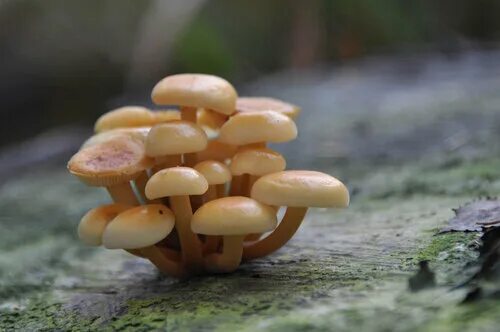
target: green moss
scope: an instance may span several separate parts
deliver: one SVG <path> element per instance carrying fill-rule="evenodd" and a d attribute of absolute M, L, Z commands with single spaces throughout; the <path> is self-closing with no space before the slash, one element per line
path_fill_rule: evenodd
<path fill-rule="evenodd" d="M 449 233 L 437 234 L 433 236 L 429 244 L 423 248 L 419 250 L 413 258 L 415 262 L 426 260 L 432 262 L 439 260 L 445 260 L 450 263 L 452 263 L 463 259 L 465 255 L 470 257 L 471 252 L 463 248 L 470 245 L 472 241 L 478 237 L 478 233 L 451 232 Z"/>

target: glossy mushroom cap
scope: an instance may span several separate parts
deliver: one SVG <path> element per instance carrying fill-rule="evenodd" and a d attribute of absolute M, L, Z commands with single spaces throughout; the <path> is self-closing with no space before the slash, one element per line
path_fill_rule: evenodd
<path fill-rule="evenodd" d="M 104 205 L 93 209 L 87 212 L 82 218 L 78 227 L 78 237 L 86 244 L 92 246 L 100 246 L 102 243 L 102 237 L 105 229 L 109 222 L 115 218 L 119 214 L 133 207 L 122 204 L 111 204 L 109 205 Z"/>
<path fill-rule="evenodd" d="M 236 104 L 236 111 L 239 112 L 264 111 L 269 110 L 278 112 L 288 116 L 293 119 L 297 118 L 301 110 L 298 106 L 282 101 L 278 99 L 265 97 L 238 97 Z"/>
<path fill-rule="evenodd" d="M 261 176 L 272 173 L 283 171 L 286 167 L 286 161 L 282 155 L 272 150 L 265 148 L 253 148 L 249 149 L 246 149 L 235 154 L 231 162 L 230 167 L 231 173 L 236 176 L 246 174 Z"/>
<path fill-rule="evenodd" d="M 151 246 L 165 238 L 172 230 L 175 224 L 175 217 L 171 210 L 160 204 L 153 204 L 151 205 L 146 205 L 133 208 L 121 213 L 110 222 L 106 228 L 103 235 L 103 245 L 109 249 L 136 249 Z"/>
<path fill-rule="evenodd" d="M 155 122 L 155 117 L 153 113 L 146 108 L 137 106 L 127 106 L 116 109 L 104 114 L 96 121 L 94 129 L 96 133 L 118 128 L 131 127 L 152 126 Z"/>
<path fill-rule="evenodd" d="M 197 156 L 199 160 L 216 160 L 222 162 L 226 161 L 228 159 L 232 158 L 237 151 L 238 150 L 237 146 L 229 144 L 223 143 L 217 140 L 209 141 L 205 150 L 199 152 Z"/>
<path fill-rule="evenodd" d="M 293 120 L 287 116 L 274 111 L 264 111 L 260 112 L 252 112 L 238 113 L 230 118 L 220 129 L 219 138 L 220 142 L 236 145 L 243 145 L 255 143 L 268 142 L 277 143 L 290 141 L 297 137 L 297 128 Z"/>
<path fill-rule="evenodd" d="M 271 207 L 258 202 L 250 198 L 237 196 L 227 197 L 214 200 L 207 203 L 202 206 L 194 213 L 191 224 L 191 228 L 194 233 L 208 235 L 242 235 L 254 233 L 261 233 L 273 230 L 277 224 L 277 219 L 275 210 Z"/>
<path fill-rule="evenodd" d="M 83 143 L 81 149 L 108 141 L 113 138 L 118 136 L 127 135 L 135 138 L 145 142 L 147 136 L 151 128 L 152 127 L 131 127 L 129 128 L 119 128 L 101 132 L 92 136 Z"/>
<path fill-rule="evenodd" d="M 231 84 L 222 78 L 210 75 L 200 74 L 179 74 L 166 77 L 157 83 L 152 92 L 152 99 L 155 104 L 164 105 L 177 105 L 211 109 L 217 112 L 228 115 L 234 113 L 237 96 L 235 89 Z"/>
<path fill-rule="evenodd" d="M 220 162 L 212 160 L 207 160 L 199 163 L 193 168 L 203 175 L 207 181 L 209 185 L 223 184 L 231 181 L 232 176 L 230 171 L 228 167 L 224 164 Z"/>
<path fill-rule="evenodd" d="M 205 133 L 198 125 L 185 121 L 174 121 L 153 126 L 150 131 L 146 140 L 146 152 L 148 156 L 157 157 L 168 155 L 174 155 L 197 152 L 205 149 L 208 143 L 207 135 Z"/>
<path fill-rule="evenodd" d="M 174 167 L 170 168 L 164 169 L 154 174 L 149 180 L 146 185 L 145 190 L 146 197 L 151 200 L 164 197 L 194 195 L 203 195 L 208 189 L 208 184 L 206 179 L 197 170 L 187 167 Z"/>
<path fill-rule="evenodd" d="M 68 170 L 88 185 L 95 186 L 111 186 L 135 179 L 141 172 L 148 168 L 152 167 L 154 161 L 145 155 L 145 148 L 143 142 L 133 137 L 121 135 L 113 138 L 105 142 L 82 149 L 73 156 L 68 163 Z"/>
<path fill-rule="evenodd" d="M 330 175 L 314 171 L 285 171 L 266 175 L 257 180 L 253 186 L 251 192 L 251 197 L 263 203 L 275 206 L 306 207 L 336 207 L 340 208 L 349 206 L 349 192 L 343 183 Z"/>

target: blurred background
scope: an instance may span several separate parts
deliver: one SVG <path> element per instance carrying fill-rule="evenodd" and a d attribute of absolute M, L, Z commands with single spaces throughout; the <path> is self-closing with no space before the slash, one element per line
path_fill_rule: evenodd
<path fill-rule="evenodd" d="M 448 98 L 466 91 L 471 94 L 478 86 L 496 88 L 500 59 L 497 50 L 500 40 L 500 0 L 426 0 L 422 1 L 380 0 L 351 1 L 347 0 L 253 0 L 168 0 L 96 0 L 78 1 L 2 0 L 0 6 L 0 145 L 11 154 L 0 155 L 1 167 L 14 168 L 24 158 L 43 158 L 75 147 L 89 131 L 95 119 L 107 110 L 127 104 L 151 106 L 149 95 L 154 84 L 166 75 L 181 72 L 209 73 L 225 77 L 235 85 L 241 94 L 259 94 L 285 98 L 304 107 L 305 119 L 315 112 L 338 114 L 354 111 L 356 102 L 364 100 L 357 108 L 392 109 L 404 100 L 405 105 L 423 100 L 421 90 L 436 80 L 444 83 L 440 94 Z M 363 134 L 368 128 L 358 122 L 352 126 Z M 19 150 L 19 142 L 40 141 Z"/>

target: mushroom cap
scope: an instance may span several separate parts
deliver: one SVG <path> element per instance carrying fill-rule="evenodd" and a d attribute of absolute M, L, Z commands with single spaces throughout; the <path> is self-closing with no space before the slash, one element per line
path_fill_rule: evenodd
<path fill-rule="evenodd" d="M 208 235 L 242 235 L 254 233 L 261 233 L 273 230 L 277 224 L 277 220 L 276 211 L 271 207 L 263 204 L 253 199 L 240 196 L 232 196 L 213 200 L 203 205 L 194 213 L 191 223 L 191 228 L 194 233 Z"/>
<path fill-rule="evenodd" d="M 262 111 L 270 110 L 279 112 L 288 116 L 293 119 L 297 118 L 301 110 L 298 106 L 288 103 L 278 99 L 266 97 L 239 97 L 236 102 L 236 111 L 239 112 Z"/>
<path fill-rule="evenodd" d="M 206 149 L 198 153 L 197 156 L 199 160 L 215 160 L 223 162 L 228 159 L 232 158 L 237 151 L 238 150 L 237 146 L 229 144 L 223 143 L 217 140 L 210 140 L 207 145 Z"/>
<path fill-rule="evenodd" d="M 100 246 L 102 243 L 103 232 L 110 221 L 114 219 L 117 215 L 133 207 L 132 206 L 121 204 L 110 204 L 106 205 L 100 206 L 89 211 L 82 217 L 78 227 L 78 237 L 86 244 L 92 246 Z"/>
<path fill-rule="evenodd" d="M 148 156 L 155 157 L 170 155 L 174 155 L 197 152 L 205 149 L 208 143 L 207 135 L 200 127 L 193 123 L 185 121 L 174 121 L 170 122 L 159 124 L 152 127 L 146 140 L 146 152 Z"/>
<path fill-rule="evenodd" d="M 228 115 L 234 113 L 237 96 L 236 90 L 228 81 L 216 76 L 201 74 L 179 74 L 177 75 L 168 76 L 157 83 L 152 92 L 152 99 L 155 104 L 164 105 L 177 105 L 211 109 L 217 112 Z"/>
<path fill-rule="evenodd" d="M 315 171 L 284 171 L 266 175 L 257 180 L 253 186 L 251 192 L 251 197 L 263 203 L 275 206 L 308 207 L 347 207 L 349 203 L 349 193 L 344 184 L 337 179 L 327 174 Z"/>
<path fill-rule="evenodd" d="M 101 132 L 94 135 L 85 141 L 81 148 L 82 149 L 90 146 L 99 144 L 108 141 L 113 138 L 118 136 L 125 135 L 131 136 L 145 142 L 147 136 L 151 127 L 130 127 L 128 128 L 119 128 Z"/>
<path fill-rule="evenodd" d="M 154 160 L 146 156 L 144 143 L 140 140 L 127 135 L 119 135 L 99 144 L 90 146 L 79 151 L 70 159 L 67 166 L 69 171 L 74 175 L 87 184 L 93 186 L 110 186 L 126 182 L 135 179 L 140 173 L 154 165 Z"/>
<path fill-rule="evenodd" d="M 155 122 L 155 116 L 149 109 L 138 106 L 126 106 L 111 111 L 104 114 L 96 121 L 94 129 L 96 133 L 118 128 L 131 127 L 152 126 Z"/>
<path fill-rule="evenodd" d="M 278 143 L 292 140 L 297 137 L 297 128 L 293 120 L 283 114 L 273 111 L 263 111 L 259 112 L 248 112 L 238 113 L 230 118 L 220 129 L 219 138 L 220 142 L 236 145 L 243 145 L 255 143 L 268 142 Z"/>
<path fill-rule="evenodd" d="M 167 109 L 165 110 L 157 110 L 153 112 L 153 114 L 155 118 L 155 124 L 179 120 L 181 120 L 181 115 L 179 111 L 174 109 Z"/>
<path fill-rule="evenodd" d="M 165 238 L 172 230 L 175 224 L 175 217 L 171 210 L 165 206 L 160 204 L 152 204 L 148 205 L 138 206 L 121 213 L 112 220 L 105 229 L 102 240 L 105 247 L 109 249 L 136 249 L 151 246 Z"/>
<path fill-rule="evenodd" d="M 151 200 L 164 197 L 175 196 L 198 195 L 204 194 L 208 189 L 208 184 L 206 179 L 199 172 L 192 168 L 186 167 L 173 167 L 164 169 L 163 169 L 153 175 L 148 181 L 145 188 L 146 197 Z"/>
<path fill-rule="evenodd" d="M 197 115 L 197 123 L 201 125 L 202 126 L 207 127 L 213 130 L 217 130 L 226 122 L 228 117 L 226 115 L 212 111 L 208 109 L 199 109 Z"/>
<path fill-rule="evenodd" d="M 229 168 L 224 164 L 220 162 L 212 160 L 207 160 L 199 163 L 194 166 L 194 169 L 203 175 L 207 181 L 209 185 L 224 184 L 230 181 L 232 177 Z"/>
<path fill-rule="evenodd" d="M 230 167 L 232 175 L 237 175 L 249 174 L 259 176 L 282 171 L 286 168 L 286 159 L 279 153 L 270 149 L 264 148 L 248 148 L 250 149 L 245 149 L 235 154 L 231 162 Z"/>

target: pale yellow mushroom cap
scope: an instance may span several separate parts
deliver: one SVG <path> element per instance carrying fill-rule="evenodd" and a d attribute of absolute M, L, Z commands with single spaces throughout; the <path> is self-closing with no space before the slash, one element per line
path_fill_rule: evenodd
<path fill-rule="evenodd" d="M 181 120 L 181 115 L 179 111 L 177 110 L 172 109 L 168 109 L 166 110 L 158 110 L 153 112 L 153 113 L 155 120 L 155 124 L 174 121 L 179 120 Z"/>
<path fill-rule="evenodd" d="M 278 143 L 292 140 L 297 137 L 297 128 L 293 120 L 283 114 L 273 111 L 264 111 L 260 112 L 248 112 L 238 113 L 230 118 L 221 128 L 218 138 L 220 142 L 236 145 L 243 145 L 255 143 L 267 142 Z"/>
<path fill-rule="evenodd" d="M 200 127 L 193 123 L 185 121 L 172 121 L 154 126 L 150 131 L 146 140 L 146 152 L 148 156 L 155 157 L 170 155 L 174 155 L 197 152 L 205 149 L 208 143 L 207 135 L 205 133 Z"/>
<path fill-rule="evenodd" d="M 175 224 L 175 217 L 171 210 L 165 206 L 160 204 L 152 204 L 150 205 L 138 206 L 121 213 L 112 220 L 105 229 L 102 240 L 104 246 L 109 249 L 136 249 L 151 246 L 165 238 L 172 230 Z"/>
<path fill-rule="evenodd" d="M 104 205 L 93 209 L 87 212 L 82 218 L 78 227 L 78 237 L 86 244 L 92 246 L 100 246 L 102 243 L 103 232 L 110 221 L 114 219 L 117 215 L 133 207 L 132 206 L 121 204 L 112 204 L 108 205 Z"/>
<path fill-rule="evenodd" d="M 151 127 L 131 127 L 129 128 L 119 128 L 106 131 L 96 134 L 87 139 L 82 146 L 81 149 L 94 145 L 96 145 L 108 141 L 113 138 L 118 136 L 125 135 L 131 136 L 145 142 L 147 136 Z"/>
<path fill-rule="evenodd" d="M 249 148 L 235 154 L 230 165 L 231 174 L 237 176 L 245 174 L 249 174 L 259 176 L 282 171 L 286 168 L 286 161 L 281 154 L 272 150 L 265 148 Z"/>
<path fill-rule="evenodd" d="M 238 196 L 232 196 L 213 200 L 203 205 L 194 213 L 191 223 L 191 228 L 194 233 L 208 235 L 242 235 L 254 233 L 262 233 L 270 231 L 276 227 L 277 223 L 276 211 L 271 207 L 258 202 L 250 198 Z"/>
<path fill-rule="evenodd" d="M 173 167 L 164 169 L 154 174 L 148 181 L 145 188 L 145 194 L 148 199 L 154 199 L 173 196 L 198 195 L 204 194 L 208 189 L 208 184 L 206 179 L 199 172 L 192 168 L 186 167 Z"/>
<path fill-rule="evenodd" d="M 270 110 L 279 112 L 288 116 L 293 119 L 297 118 L 301 110 L 298 106 L 282 101 L 278 99 L 266 97 L 238 97 L 236 104 L 236 111 L 239 112 L 262 111 Z"/>
<path fill-rule="evenodd" d="M 120 135 L 102 143 L 85 148 L 77 152 L 70 160 L 67 166 L 69 171 L 74 175 L 87 184 L 93 186 L 110 186 L 129 181 L 134 179 L 146 169 L 152 167 L 154 163 L 153 159 L 146 156 L 144 144 L 142 141 L 127 135 Z"/>
<path fill-rule="evenodd" d="M 228 167 L 224 164 L 220 162 L 212 160 L 207 160 L 201 162 L 197 164 L 194 168 L 205 177 L 209 185 L 223 184 L 228 182 L 232 179 L 231 173 Z"/>
<path fill-rule="evenodd" d="M 113 129 L 127 127 L 133 127 L 150 126 L 155 123 L 155 116 L 149 109 L 137 106 L 125 106 L 106 113 L 97 120 L 94 128 L 97 133 Z"/>
<path fill-rule="evenodd" d="M 223 162 L 228 159 L 232 158 L 238 149 L 237 146 L 229 144 L 223 143 L 217 140 L 210 140 L 205 150 L 198 152 L 197 156 L 199 160 L 215 160 Z"/>
<path fill-rule="evenodd" d="M 156 84 L 152 92 L 152 98 L 153 102 L 159 105 L 177 105 L 211 109 L 217 112 L 228 115 L 234 113 L 237 96 L 236 90 L 228 81 L 216 76 L 201 74 L 179 74 L 166 77 Z"/>
<path fill-rule="evenodd" d="M 349 193 L 344 184 L 337 179 L 327 174 L 314 171 L 285 171 L 266 175 L 257 180 L 253 186 L 251 192 L 251 197 L 263 203 L 275 206 L 308 207 L 347 207 L 349 204 Z"/>

